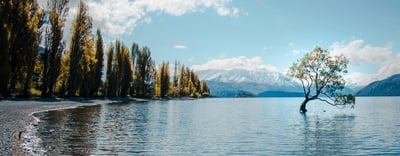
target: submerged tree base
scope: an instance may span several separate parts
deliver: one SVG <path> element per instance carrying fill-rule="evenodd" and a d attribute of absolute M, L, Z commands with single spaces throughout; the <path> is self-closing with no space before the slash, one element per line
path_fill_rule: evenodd
<path fill-rule="evenodd" d="M 305 99 L 302 103 L 299 110 L 301 114 L 302 113 L 306 113 L 307 112 L 306 105 L 307 104 L 309 100 L 307 99 Z"/>

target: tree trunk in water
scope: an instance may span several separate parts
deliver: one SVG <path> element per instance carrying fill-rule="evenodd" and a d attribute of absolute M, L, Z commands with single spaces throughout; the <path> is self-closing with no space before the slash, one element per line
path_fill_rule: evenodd
<path fill-rule="evenodd" d="M 306 113 L 307 112 L 306 105 L 309 101 L 309 99 L 305 99 L 302 103 L 300 107 L 300 110 L 298 110 L 302 113 Z"/>

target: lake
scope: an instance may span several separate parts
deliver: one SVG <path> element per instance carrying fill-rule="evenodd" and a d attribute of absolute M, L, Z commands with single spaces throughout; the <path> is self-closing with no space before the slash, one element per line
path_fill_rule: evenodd
<path fill-rule="evenodd" d="M 26 135 L 30 140 L 23 145 L 39 155 L 174 155 L 291 155 L 400 155 L 400 97 L 358 97 L 355 108 L 340 109 L 318 101 L 310 102 L 307 107 L 308 111 L 306 115 L 302 115 L 298 111 L 302 98 L 228 98 L 224 99 L 214 98 L 194 100 L 177 100 L 141 102 L 99 105 L 66 110 L 60 110 L 38 113 L 34 115 L 41 120 L 32 125 Z"/>

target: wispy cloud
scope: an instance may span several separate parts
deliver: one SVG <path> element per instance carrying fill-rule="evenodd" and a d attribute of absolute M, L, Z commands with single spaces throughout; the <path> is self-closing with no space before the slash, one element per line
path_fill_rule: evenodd
<path fill-rule="evenodd" d="M 110 35 L 119 35 L 132 33 L 139 21 L 143 21 L 145 23 L 151 23 L 151 19 L 146 15 L 152 12 L 170 14 L 168 15 L 179 16 L 189 13 L 202 12 L 207 9 L 210 8 L 216 11 L 219 16 L 237 16 L 240 10 L 236 8 L 231 8 L 226 5 L 230 3 L 230 0 L 156 0 L 137 0 L 133 1 L 129 0 L 89 0 L 87 3 L 89 7 L 89 11 L 93 19 L 94 26 L 101 28 L 106 33 Z M 76 5 L 71 6 L 71 10 L 76 10 Z M 76 16 L 72 11 L 72 17 Z"/>
<path fill-rule="evenodd" d="M 355 73 L 351 73 L 346 77 L 353 80 L 350 81 L 355 81 L 360 84 L 365 85 L 373 81 L 383 79 L 392 75 L 400 72 L 400 65 L 398 62 L 400 59 L 400 53 L 393 53 L 391 45 L 379 46 L 374 46 L 364 43 L 364 40 L 359 39 L 357 40 L 353 40 L 347 44 L 342 42 L 343 43 L 336 42 L 331 45 L 333 55 L 334 54 L 343 54 L 350 60 L 350 64 L 358 66 L 367 65 L 376 65 L 380 68 L 376 73 L 370 74 L 357 72 Z"/>
<path fill-rule="evenodd" d="M 300 50 L 292 50 L 292 54 L 294 55 L 298 55 L 300 52 Z"/>
<path fill-rule="evenodd" d="M 257 56 L 252 58 L 248 58 L 245 56 L 241 56 L 239 57 L 229 58 L 213 59 L 209 61 L 204 64 L 198 65 L 193 65 L 192 68 L 193 70 L 198 71 L 211 69 L 224 70 L 242 69 L 247 70 L 265 70 L 275 72 L 277 72 L 277 68 L 275 66 L 262 64 L 262 60 L 261 57 Z"/>
<path fill-rule="evenodd" d="M 186 49 L 188 47 L 184 45 L 175 45 L 174 48 L 177 49 Z"/>

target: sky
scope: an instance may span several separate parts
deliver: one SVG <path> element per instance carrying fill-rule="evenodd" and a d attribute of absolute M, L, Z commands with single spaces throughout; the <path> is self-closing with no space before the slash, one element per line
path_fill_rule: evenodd
<path fill-rule="evenodd" d="M 176 60 L 196 70 L 215 69 L 239 68 L 262 69 L 285 73 L 290 65 L 317 46 L 330 50 L 334 54 L 343 54 L 351 61 L 348 67 L 349 73 L 344 77 L 353 83 L 364 85 L 372 81 L 383 79 L 394 74 L 400 73 L 400 50 L 400 0 L 309 0 L 305 1 L 291 0 L 87 0 L 89 11 L 93 19 L 94 27 L 102 30 L 107 45 L 119 37 L 129 48 L 133 41 L 142 46 L 149 46 L 157 64 L 168 60 L 171 64 Z M 71 2 L 71 11 L 67 22 L 72 20 L 76 12 L 77 0 Z M 72 26 L 67 24 L 66 30 Z"/>

